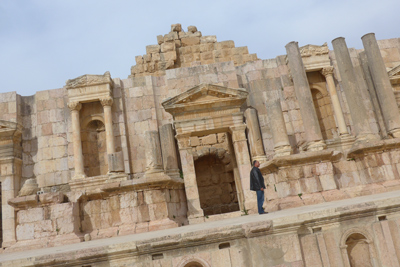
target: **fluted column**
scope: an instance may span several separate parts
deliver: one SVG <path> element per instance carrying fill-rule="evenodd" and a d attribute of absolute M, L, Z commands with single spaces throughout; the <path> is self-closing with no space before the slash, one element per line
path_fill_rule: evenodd
<path fill-rule="evenodd" d="M 174 131 L 172 127 L 172 124 L 164 124 L 160 129 L 160 135 L 162 152 L 163 164 L 165 173 L 169 175 L 175 176 L 179 176 L 179 173 L 177 156 Z"/>
<path fill-rule="evenodd" d="M 298 100 L 306 137 L 307 145 L 307 150 L 316 151 L 325 149 L 326 147 L 321 131 L 318 118 L 315 109 L 304 66 L 302 60 L 298 44 L 297 42 L 291 42 L 286 45 L 286 49 L 288 58 L 288 62 L 293 79 L 294 86 L 297 100 Z"/>
<path fill-rule="evenodd" d="M 274 143 L 274 147 L 275 157 L 283 156 L 292 154 L 292 148 L 291 148 L 287 132 L 285 120 L 284 119 L 279 95 L 277 90 L 267 90 L 266 93 L 266 103 L 265 101 L 267 112 L 267 117 L 268 115 L 270 129 L 272 133 Z"/>
<path fill-rule="evenodd" d="M 111 97 L 110 97 L 99 99 L 103 107 L 104 111 L 104 118 L 105 124 L 106 138 L 107 150 L 107 154 L 111 154 L 115 153 L 115 146 L 113 130 L 112 119 L 112 112 L 111 108 L 113 103 L 113 100 Z"/>
<path fill-rule="evenodd" d="M 239 126 L 235 126 L 229 127 L 230 131 L 232 135 L 232 139 L 236 160 L 240 178 L 241 186 L 243 190 L 244 202 L 244 208 L 252 211 L 253 212 L 257 212 L 257 206 L 256 199 L 253 194 L 250 190 L 250 172 L 252 167 L 249 152 L 248 145 L 245 133 L 246 125 L 241 125 Z"/>
<path fill-rule="evenodd" d="M 343 87 L 349 107 L 352 119 L 353 124 L 356 134 L 356 141 L 372 140 L 376 139 L 375 135 L 372 132 L 369 121 L 368 117 L 368 113 L 363 102 L 363 100 L 360 94 L 361 90 L 366 90 L 366 88 L 360 88 L 357 83 L 356 77 L 347 46 L 344 37 L 340 37 L 333 40 L 332 43 Z"/>
<path fill-rule="evenodd" d="M 74 179 L 78 179 L 85 178 L 86 176 L 84 172 L 83 155 L 82 151 L 81 132 L 80 125 L 79 112 L 82 106 L 82 104 L 78 102 L 71 102 L 67 104 L 71 111 L 72 128 L 73 134 L 73 142 L 74 158 L 74 162 L 75 174 L 73 178 Z"/>
<path fill-rule="evenodd" d="M 368 60 L 368 64 L 372 78 L 376 91 L 380 105 L 386 129 L 388 134 L 394 137 L 400 137 L 400 116 L 398 108 L 391 84 L 389 79 L 383 59 L 381 55 L 379 47 L 375 37 L 375 33 L 370 33 L 365 35 L 361 38 L 363 43 L 366 55 Z"/>
<path fill-rule="evenodd" d="M 190 134 L 182 134 L 176 136 L 178 143 L 180 158 L 181 158 L 183 177 L 184 177 L 185 191 L 187 200 L 188 210 L 188 215 L 189 223 L 194 219 L 205 216 L 201 207 L 199 194 L 196 177 L 193 155 L 192 148 L 189 140 Z"/>
<path fill-rule="evenodd" d="M 325 78 L 327 83 L 328 90 L 332 101 L 333 108 L 338 126 L 339 132 L 339 133 L 342 137 L 343 135 L 347 136 L 349 135 L 342 110 L 337 93 L 335 85 L 333 78 L 333 68 L 334 67 L 330 66 L 322 69 L 321 74 L 326 77 Z"/>
<path fill-rule="evenodd" d="M 146 164 L 146 170 L 145 174 L 147 174 L 163 172 L 163 166 L 161 153 L 161 149 L 159 135 L 158 131 L 146 131 L 145 134 L 145 142 Z"/>
<path fill-rule="evenodd" d="M 244 115 L 246 119 L 246 123 L 248 130 L 249 134 L 250 148 L 251 156 L 252 160 L 256 160 L 260 162 L 264 162 L 267 160 L 264 149 L 261 131 L 257 115 L 257 111 L 256 110 L 252 108 L 248 108 L 244 113 Z"/>

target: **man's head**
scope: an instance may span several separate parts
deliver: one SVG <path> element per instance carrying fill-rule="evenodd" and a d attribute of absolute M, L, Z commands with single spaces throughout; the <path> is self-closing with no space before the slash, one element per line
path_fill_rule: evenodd
<path fill-rule="evenodd" d="M 253 166 L 258 168 L 260 165 L 259 161 L 255 160 L 253 162 Z"/>

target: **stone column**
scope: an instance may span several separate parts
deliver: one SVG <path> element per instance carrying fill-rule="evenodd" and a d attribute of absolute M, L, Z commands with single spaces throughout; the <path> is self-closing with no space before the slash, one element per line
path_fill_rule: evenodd
<path fill-rule="evenodd" d="M 261 131 L 257 115 L 257 111 L 256 110 L 252 108 L 248 108 L 244 113 L 244 115 L 246 119 L 246 124 L 248 129 L 250 145 L 250 149 L 252 161 L 256 160 L 260 162 L 264 162 L 267 160 L 264 149 Z"/>
<path fill-rule="evenodd" d="M 180 158 L 181 158 L 183 177 L 184 177 L 185 191 L 187 200 L 188 210 L 188 215 L 189 223 L 195 223 L 199 220 L 202 221 L 204 214 L 200 204 L 200 200 L 197 183 L 194 163 L 193 154 L 189 139 L 190 135 L 188 134 L 182 134 L 176 136 L 178 143 Z"/>
<path fill-rule="evenodd" d="M 322 69 L 321 74 L 325 77 L 332 102 L 333 108 L 338 126 L 340 136 L 349 136 L 348 132 L 344 117 L 337 93 L 335 85 L 333 78 L 333 68 L 334 67 L 330 66 Z"/>
<path fill-rule="evenodd" d="M 111 107 L 112 109 L 113 100 L 111 97 L 101 98 L 100 101 L 104 110 L 104 118 L 105 124 L 106 138 L 107 150 L 107 154 L 111 154 L 115 153 L 115 146 L 113 130 L 112 116 L 112 112 Z"/>
<path fill-rule="evenodd" d="M 372 76 L 371 76 L 368 64 L 368 60 L 365 51 L 359 53 L 359 56 L 361 65 L 364 75 L 373 107 L 374 107 L 375 115 L 377 121 L 380 129 L 380 134 L 383 139 L 387 138 L 387 133 L 380 106 L 376 92 L 376 90 L 372 80 Z"/>
<path fill-rule="evenodd" d="M 296 97 L 299 103 L 301 116 L 303 121 L 307 143 L 307 150 L 314 151 L 322 150 L 326 148 L 321 131 L 318 118 L 316 113 L 311 92 L 302 60 L 299 48 L 297 42 L 291 42 L 286 45 L 286 49 L 288 58 L 288 62 L 291 74 L 292 74 Z"/>
<path fill-rule="evenodd" d="M 72 128 L 73 134 L 73 142 L 74 158 L 74 162 L 75 174 L 73 178 L 74 179 L 81 179 L 86 177 L 84 170 L 83 155 L 82 151 L 81 132 L 80 125 L 79 112 L 82 106 L 82 104 L 78 102 L 71 102 L 67 104 L 71 111 Z"/>
<path fill-rule="evenodd" d="M 257 212 L 257 205 L 256 198 L 250 190 L 250 172 L 252 167 L 251 164 L 249 152 L 248 145 L 245 133 L 246 125 L 242 125 L 236 126 L 229 127 L 230 131 L 232 135 L 232 140 L 239 173 L 244 199 L 244 208 L 253 212 Z"/>
<path fill-rule="evenodd" d="M 370 33 L 365 35 L 360 39 L 362 39 L 366 55 L 368 60 L 368 64 L 372 78 L 376 91 L 380 105 L 383 117 L 388 134 L 396 138 L 400 137 L 400 116 L 398 108 L 391 84 L 389 79 L 383 59 L 381 55 L 379 47 L 375 37 L 375 33 Z"/>
<path fill-rule="evenodd" d="M 267 112 L 267 117 L 268 115 L 270 129 L 272 133 L 274 143 L 274 147 L 275 157 L 283 156 L 292 154 L 292 150 L 287 133 L 286 124 L 284 119 L 279 95 L 277 90 L 267 90 L 266 93 L 266 103 L 265 101 Z"/>
<path fill-rule="evenodd" d="M 360 91 L 367 88 L 360 88 L 357 83 L 356 77 L 347 46 L 344 37 L 340 37 L 333 40 L 332 43 L 343 87 L 349 107 L 352 119 L 353 124 L 356 134 L 356 141 L 372 140 L 376 139 L 375 135 L 372 132 L 367 114 L 368 114 L 362 99 L 360 96 Z"/>
<path fill-rule="evenodd" d="M 174 131 L 172 127 L 172 124 L 164 124 L 160 129 L 161 144 L 163 163 L 164 170 L 167 175 L 179 177 L 179 172 L 177 156 Z"/>
<path fill-rule="evenodd" d="M 158 131 L 146 131 L 145 134 L 145 142 L 146 164 L 146 170 L 145 174 L 149 174 L 163 172 L 163 166 L 162 159 L 160 142 L 159 135 Z"/>

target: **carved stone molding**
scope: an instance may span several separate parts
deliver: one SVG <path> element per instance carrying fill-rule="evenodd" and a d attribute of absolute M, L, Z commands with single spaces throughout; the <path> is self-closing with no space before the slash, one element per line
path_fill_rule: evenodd
<path fill-rule="evenodd" d="M 322 46 L 312 45 L 308 45 L 301 47 L 300 48 L 300 52 L 302 57 L 304 57 L 317 56 L 327 54 L 329 53 L 329 49 L 326 42 Z"/>
<path fill-rule="evenodd" d="M 78 77 L 74 79 L 70 79 L 66 81 L 66 86 L 68 89 L 80 87 L 85 87 L 87 86 L 100 84 L 107 83 L 111 83 L 111 77 L 110 72 L 106 71 L 103 75 L 83 75 Z"/>
<path fill-rule="evenodd" d="M 103 97 L 105 98 L 100 98 L 100 103 L 101 101 L 102 106 L 112 106 L 113 102 L 113 98 L 111 97 Z"/>
<path fill-rule="evenodd" d="M 75 102 L 70 102 L 69 101 L 68 106 L 72 112 L 73 111 L 75 110 L 78 111 L 82 108 L 82 104 L 79 102 L 73 101 Z"/>
<path fill-rule="evenodd" d="M 326 76 L 331 75 L 332 75 L 334 70 L 333 66 L 328 66 L 330 67 L 326 67 L 321 70 L 321 74 L 326 77 Z"/>

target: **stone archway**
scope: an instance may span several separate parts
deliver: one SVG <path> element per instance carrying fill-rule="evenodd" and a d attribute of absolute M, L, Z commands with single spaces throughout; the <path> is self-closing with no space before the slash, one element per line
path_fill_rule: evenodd
<path fill-rule="evenodd" d="M 350 264 L 351 267 L 371 267 L 374 265 L 372 265 L 370 256 L 369 245 L 366 237 L 363 235 L 359 233 L 353 233 L 346 239 L 347 252 Z"/>
<path fill-rule="evenodd" d="M 200 200 L 200 205 L 204 212 L 205 216 L 225 213 L 239 211 L 239 207 L 236 184 L 234 176 L 234 166 L 231 155 L 223 148 L 218 148 L 212 147 L 210 148 L 204 148 L 194 153 L 196 179 Z"/>
<path fill-rule="evenodd" d="M 234 169 L 234 175 L 237 188 L 240 210 L 246 209 L 253 213 L 257 208 L 255 199 L 252 193 L 249 189 L 250 180 L 249 175 L 251 169 L 251 165 L 248 145 L 245 130 L 244 117 L 241 108 L 247 99 L 248 93 L 245 89 L 240 88 L 236 89 L 222 86 L 207 84 L 201 84 L 190 89 L 172 98 L 170 98 L 162 102 L 165 111 L 173 115 L 181 161 L 188 207 L 188 215 L 189 223 L 196 223 L 204 221 L 204 213 L 201 207 L 198 185 L 197 186 L 194 156 L 194 152 L 191 138 L 204 136 L 219 133 L 228 132 L 231 136 L 236 165 Z"/>
<path fill-rule="evenodd" d="M 363 229 L 357 228 L 353 228 L 348 230 L 343 234 L 340 242 L 340 246 L 345 267 L 362 267 L 375 266 L 373 262 L 374 262 L 376 253 L 374 248 L 372 239 L 369 233 Z"/>

